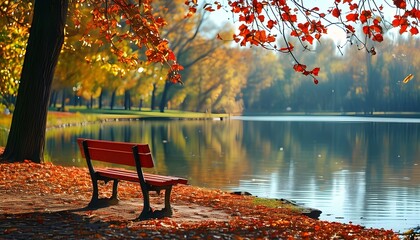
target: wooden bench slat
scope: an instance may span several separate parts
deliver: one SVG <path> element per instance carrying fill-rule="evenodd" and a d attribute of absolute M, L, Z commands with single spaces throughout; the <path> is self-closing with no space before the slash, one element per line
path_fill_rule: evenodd
<path fill-rule="evenodd" d="M 91 160 L 96 160 L 103 161 L 111 163 L 115 163 L 120 164 L 131 166 L 135 166 L 135 161 L 132 152 L 127 152 L 112 150 L 105 149 L 101 149 L 89 147 L 89 153 Z"/>
<path fill-rule="evenodd" d="M 105 161 L 110 163 L 121 164 L 132 166 L 135 166 L 134 157 L 132 152 L 134 146 L 137 146 L 140 160 L 142 167 L 147 168 L 153 168 L 154 164 L 150 149 L 148 144 L 136 144 L 132 143 L 116 142 L 100 140 L 90 140 L 86 139 L 79 138 L 77 141 L 80 148 L 82 156 L 85 157 L 82 144 L 84 140 L 86 140 L 88 145 L 89 153 L 92 160 Z M 109 156 L 104 153 L 100 153 L 101 151 L 108 152 L 106 153 L 114 152 L 118 152 L 113 156 Z M 94 149 L 95 153 L 90 152 Z M 127 153 L 130 155 L 129 157 L 125 154 Z"/>
<path fill-rule="evenodd" d="M 151 174 L 149 173 L 143 173 L 143 176 L 146 182 L 152 185 L 164 186 L 168 185 L 183 184 L 187 184 L 187 179 L 180 178 L 176 177 L 167 176 Z M 133 171 L 120 169 L 115 169 L 107 168 L 105 169 L 98 169 L 96 172 L 103 176 L 113 178 L 120 178 L 124 180 L 135 182 L 139 181 L 137 173 Z"/>
<path fill-rule="evenodd" d="M 100 174 L 102 176 L 115 179 L 119 179 L 128 181 L 133 182 L 137 182 L 139 181 L 138 176 L 126 174 L 123 174 L 110 171 L 97 170 L 96 172 Z"/>
<path fill-rule="evenodd" d="M 165 179 L 163 180 L 169 179 L 179 184 L 187 184 L 188 180 L 183 178 L 170 176 L 155 175 L 155 174 L 144 173 L 144 178 L 147 179 L 155 178 L 160 179 Z"/>

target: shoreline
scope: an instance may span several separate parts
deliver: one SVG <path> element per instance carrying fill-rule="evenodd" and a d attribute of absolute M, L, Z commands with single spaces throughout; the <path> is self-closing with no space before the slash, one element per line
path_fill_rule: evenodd
<path fill-rule="evenodd" d="M 273 206 L 271 202 L 265 202 L 256 197 L 239 194 L 234 194 L 214 189 L 208 189 L 192 186 L 176 186 L 173 191 L 172 204 L 175 213 L 173 217 L 158 220 L 136 221 L 135 219 L 141 208 L 142 203 L 140 190 L 136 184 L 121 182 L 119 189 L 121 202 L 117 205 L 98 209 L 85 209 L 91 195 L 91 185 L 89 175 L 86 168 L 66 167 L 49 164 L 27 163 L 0 163 L 0 194 L 2 201 L 0 208 L 0 230 L 5 238 L 10 239 L 25 236 L 31 238 L 31 232 L 37 234 L 38 239 L 49 239 L 52 225 L 60 229 L 54 237 L 74 237 L 79 235 L 74 233 L 76 227 L 83 229 L 83 238 L 89 239 L 105 237 L 105 238 L 123 236 L 127 238 L 150 238 L 168 236 L 172 239 L 197 238 L 212 238 L 219 235 L 221 239 L 247 238 L 321 239 L 335 237 L 343 239 L 372 239 L 378 237 L 382 239 L 399 239 L 398 235 L 391 230 L 377 229 L 368 229 L 362 226 L 317 220 L 304 216 L 286 202 L 277 201 L 278 205 Z M 152 206 L 162 204 L 160 197 L 151 197 Z M 112 183 L 100 187 L 106 188 L 105 192 L 109 194 Z M 65 224 L 56 224 L 58 216 Z M 28 225 L 32 226 L 27 230 Z"/>

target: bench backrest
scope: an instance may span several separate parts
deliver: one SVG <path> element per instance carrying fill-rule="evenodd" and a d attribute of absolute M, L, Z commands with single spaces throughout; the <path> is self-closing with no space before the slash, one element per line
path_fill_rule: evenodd
<path fill-rule="evenodd" d="M 133 147 L 136 146 L 138 147 L 138 153 L 141 164 L 141 167 L 148 168 L 153 168 L 154 164 L 151 152 L 148 144 L 143 144 L 120 142 L 109 141 L 101 140 L 95 140 L 79 138 L 77 140 L 82 156 L 86 158 L 84 150 L 83 142 L 86 141 L 88 148 L 90 160 L 94 160 L 131 166 L 136 166 L 136 165 L 133 153 Z"/>

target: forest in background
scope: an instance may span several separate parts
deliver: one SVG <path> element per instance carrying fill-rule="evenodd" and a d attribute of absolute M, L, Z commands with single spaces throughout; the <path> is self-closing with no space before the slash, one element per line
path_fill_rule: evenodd
<path fill-rule="evenodd" d="M 209 13 L 197 14 L 191 18 L 185 19 L 185 8 L 180 1 L 163 1 L 157 1 L 158 12 L 166 19 L 171 19 L 161 35 L 168 40 L 180 64 L 184 66 L 182 77 L 183 85 L 171 83 L 167 79 L 167 68 L 159 64 L 145 64 L 134 70 L 126 67 L 110 49 L 98 34 L 95 44 L 82 37 L 83 29 L 68 20 L 65 43 L 55 74 L 50 102 L 50 107 L 65 110 L 65 105 L 85 105 L 91 108 L 112 108 L 136 109 L 149 108 L 158 110 L 174 109 L 203 112 L 233 113 L 332 112 L 420 112 L 420 82 L 416 79 L 419 74 L 419 39 L 387 34 L 387 40 L 377 46 L 377 54 L 372 56 L 363 51 L 353 51 L 358 46 L 347 46 L 339 52 L 333 39 L 322 38 L 320 43 L 315 44 L 310 52 L 297 52 L 301 61 L 313 67 L 320 67 L 319 84 L 315 85 L 312 79 L 295 72 L 293 68 L 294 61 L 286 55 L 257 48 L 240 48 L 232 44 L 233 25 L 214 22 Z M 7 33 L 1 32 L 2 55 L 6 56 L 0 60 L 2 81 L 2 105 L 12 110 L 17 90 L 27 37 L 19 28 L 15 32 Z M 127 44 L 126 51 L 138 52 L 139 61 L 145 61 L 145 53 Z M 415 75 L 411 81 L 406 82 L 402 80 L 410 74 Z M 122 23 L 121 28 L 129 28 Z"/>

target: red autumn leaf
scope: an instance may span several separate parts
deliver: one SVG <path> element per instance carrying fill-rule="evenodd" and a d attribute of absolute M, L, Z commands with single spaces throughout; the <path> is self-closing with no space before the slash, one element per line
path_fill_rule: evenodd
<path fill-rule="evenodd" d="M 408 25 L 407 24 L 403 24 L 400 26 L 400 30 L 399 33 L 402 34 L 407 31 Z"/>
<path fill-rule="evenodd" d="M 339 18 L 339 17 L 341 13 L 341 12 L 338 8 L 334 8 L 332 11 L 332 15 L 337 18 Z"/>
<path fill-rule="evenodd" d="M 275 36 L 271 35 L 268 35 L 267 38 L 267 42 L 270 43 L 277 41 L 276 40 Z"/>
<path fill-rule="evenodd" d="M 307 66 L 303 64 L 295 64 L 293 67 L 296 72 L 303 72 L 305 71 Z"/>
<path fill-rule="evenodd" d="M 354 27 L 350 25 L 346 25 L 346 27 L 348 31 L 348 32 L 352 33 L 356 33 L 354 32 L 356 31 Z"/>
<path fill-rule="evenodd" d="M 363 26 L 362 30 L 364 34 L 369 35 L 370 35 L 370 30 L 368 26 Z"/>
<path fill-rule="evenodd" d="M 156 22 L 159 26 L 163 26 L 167 24 L 165 20 L 161 17 L 157 17 L 159 18 L 156 18 Z"/>
<path fill-rule="evenodd" d="M 294 48 L 293 43 L 292 45 L 289 41 L 288 46 L 289 47 L 284 47 L 279 49 L 279 51 L 286 53 L 289 52 L 293 51 Z"/>
<path fill-rule="evenodd" d="M 372 39 L 373 41 L 382 42 L 383 40 L 383 35 L 379 33 L 377 34 L 375 34 Z"/>
<path fill-rule="evenodd" d="M 254 7 L 257 13 L 257 14 L 261 14 L 262 13 L 263 5 L 262 3 L 254 1 Z"/>
<path fill-rule="evenodd" d="M 301 40 L 306 41 L 312 45 L 313 43 L 314 37 L 313 37 L 310 35 L 306 35 L 301 38 L 303 39 Z"/>
<path fill-rule="evenodd" d="M 168 53 L 168 59 L 169 61 L 173 61 L 176 60 L 175 54 L 171 51 Z"/>
<path fill-rule="evenodd" d="M 354 3 L 355 4 L 349 4 L 350 10 L 352 11 L 358 8 L 358 4 Z"/>
<path fill-rule="evenodd" d="M 215 11 L 215 9 L 214 9 L 210 6 L 209 6 L 205 8 L 206 11 L 211 12 Z"/>
<path fill-rule="evenodd" d="M 300 36 L 301 34 L 301 32 L 296 31 L 298 30 L 293 30 L 290 35 L 296 37 Z"/>
<path fill-rule="evenodd" d="M 361 23 L 366 23 L 368 19 L 372 18 L 371 17 L 371 11 L 367 10 L 363 10 L 360 15 L 360 19 Z"/>
<path fill-rule="evenodd" d="M 299 22 L 298 27 L 302 32 L 304 34 L 309 34 L 309 22 L 304 23 L 306 24 L 300 23 Z"/>
<path fill-rule="evenodd" d="M 274 26 L 275 24 L 276 26 L 277 22 L 273 20 L 270 19 L 267 23 L 267 27 L 270 29 L 272 29 Z"/>
<path fill-rule="evenodd" d="M 284 21 L 293 22 L 297 22 L 297 16 L 292 14 L 287 13 L 283 13 L 281 16 Z"/>
<path fill-rule="evenodd" d="M 315 67 L 312 71 L 312 73 L 314 76 L 318 76 L 318 74 L 320 70 L 320 69 L 318 66 L 316 69 Z"/>
<path fill-rule="evenodd" d="M 397 8 L 405 9 L 407 6 L 407 4 L 405 0 L 393 0 L 394 4 Z"/>
<path fill-rule="evenodd" d="M 382 27 L 379 25 L 371 25 L 370 28 L 371 30 L 378 33 L 382 33 Z"/>
<path fill-rule="evenodd" d="M 415 35 L 419 33 L 419 31 L 417 27 L 411 27 L 410 32 L 412 35 Z"/>
<path fill-rule="evenodd" d="M 347 15 L 346 16 L 347 21 L 351 21 L 356 22 L 358 20 L 359 16 L 359 14 L 355 13 L 351 13 Z"/>

